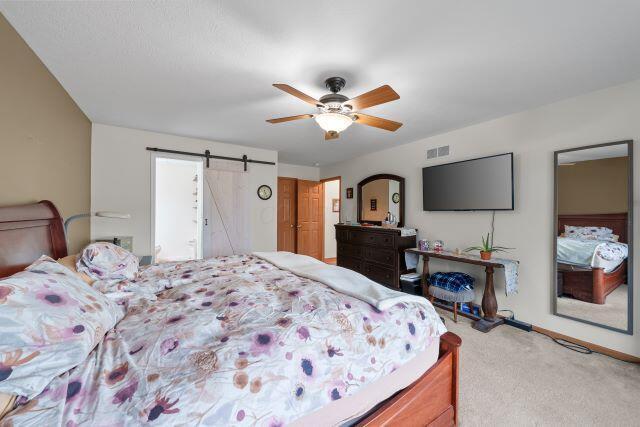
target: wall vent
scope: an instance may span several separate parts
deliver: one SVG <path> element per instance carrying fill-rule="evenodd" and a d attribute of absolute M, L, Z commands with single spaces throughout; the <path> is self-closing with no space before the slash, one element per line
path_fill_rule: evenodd
<path fill-rule="evenodd" d="M 448 145 L 446 146 L 438 147 L 437 150 L 437 156 L 440 157 L 449 155 L 449 147 Z"/>
<path fill-rule="evenodd" d="M 432 159 L 437 157 L 438 155 L 438 149 L 436 148 L 431 149 L 427 150 L 427 159 Z"/>

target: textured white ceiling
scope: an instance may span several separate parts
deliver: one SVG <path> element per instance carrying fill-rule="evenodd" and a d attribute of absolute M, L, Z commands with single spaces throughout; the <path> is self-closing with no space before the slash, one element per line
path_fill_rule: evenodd
<path fill-rule="evenodd" d="M 567 0 L 347 1 L 227 1 L 182 2 L 0 2 L 0 10 L 30 45 L 92 121 L 280 150 L 280 161 L 299 164 L 327 164 L 548 103 L 640 77 L 640 0 Z M 328 143 L 313 119 L 273 125 L 264 119 L 313 112 L 313 107 L 270 86 L 275 82 L 287 83 L 317 98 L 326 92 L 322 80 L 336 74 L 348 79 L 344 94 L 351 97 L 388 83 L 400 94 L 401 100 L 364 110 L 368 113 L 405 123 L 396 134 L 355 124 L 344 133 L 338 143 Z"/>

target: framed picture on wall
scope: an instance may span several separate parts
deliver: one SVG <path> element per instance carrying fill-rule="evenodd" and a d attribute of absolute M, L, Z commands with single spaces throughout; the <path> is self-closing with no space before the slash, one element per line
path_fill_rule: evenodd
<path fill-rule="evenodd" d="M 352 199 L 353 197 L 353 188 L 346 188 L 346 198 L 348 199 Z"/>
<path fill-rule="evenodd" d="M 377 199 L 370 199 L 370 210 L 373 211 L 377 211 Z"/>
<path fill-rule="evenodd" d="M 340 210 L 340 200 L 339 198 L 335 198 L 333 199 L 332 200 L 332 212 L 339 212 Z"/>

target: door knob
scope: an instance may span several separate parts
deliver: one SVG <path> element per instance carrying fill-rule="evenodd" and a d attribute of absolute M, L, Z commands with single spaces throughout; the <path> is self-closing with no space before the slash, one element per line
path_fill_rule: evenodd
<path fill-rule="evenodd" d="M 303 226 L 301 225 L 297 225 L 297 228 L 301 228 Z"/>

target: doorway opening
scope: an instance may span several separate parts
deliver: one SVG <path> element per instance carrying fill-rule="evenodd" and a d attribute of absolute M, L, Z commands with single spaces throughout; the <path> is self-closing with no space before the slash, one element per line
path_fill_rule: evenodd
<path fill-rule="evenodd" d="M 327 263 L 335 264 L 337 253 L 334 225 L 340 222 L 341 200 L 341 177 L 335 177 L 324 179 L 320 181 L 312 181 L 286 177 L 278 177 L 277 230 L 278 241 L 277 246 L 278 251 L 286 251 L 311 256 Z"/>
<path fill-rule="evenodd" d="M 323 209 L 324 221 L 324 237 L 323 262 L 336 265 L 337 248 L 334 225 L 340 222 L 341 202 L 341 177 L 325 178 L 321 181 L 324 187 L 324 205 Z"/>
<path fill-rule="evenodd" d="M 202 196 L 203 168 L 202 160 L 189 160 L 156 156 L 154 162 L 153 172 L 154 186 L 153 242 L 155 255 L 155 262 L 182 261 L 202 258 L 203 212 Z"/>

